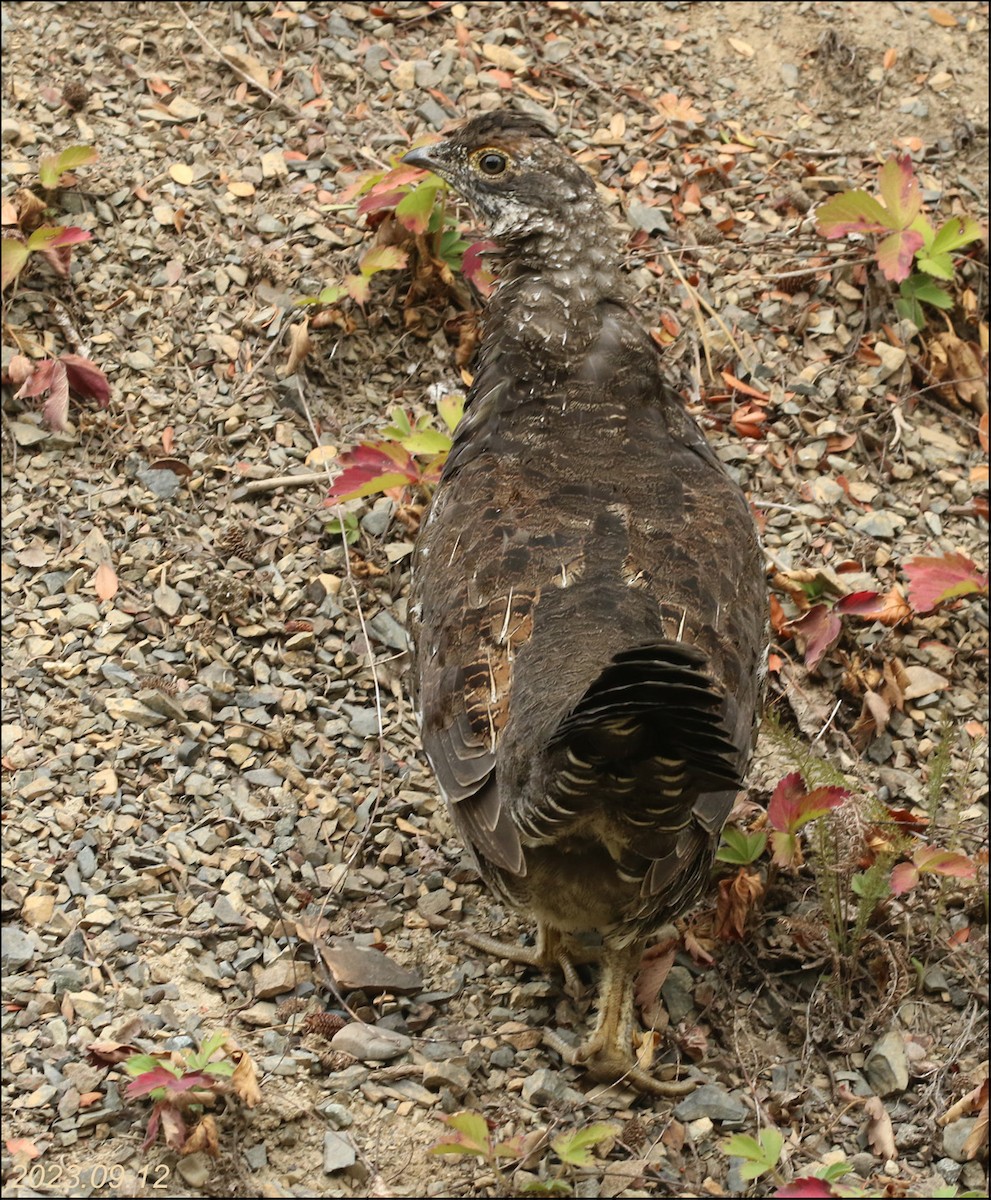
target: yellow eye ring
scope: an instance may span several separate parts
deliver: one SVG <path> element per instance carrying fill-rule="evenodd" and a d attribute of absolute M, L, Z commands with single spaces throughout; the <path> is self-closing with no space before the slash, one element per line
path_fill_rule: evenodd
<path fill-rule="evenodd" d="M 480 173 L 488 177 L 493 178 L 503 174 L 507 169 L 509 162 L 508 157 L 502 152 L 492 148 L 485 148 L 476 152 L 472 157 L 472 163 Z"/>

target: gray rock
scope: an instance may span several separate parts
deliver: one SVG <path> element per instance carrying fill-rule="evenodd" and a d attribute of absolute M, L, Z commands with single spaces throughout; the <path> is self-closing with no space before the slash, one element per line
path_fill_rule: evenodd
<path fill-rule="evenodd" d="M 964 1145 L 971 1134 L 977 1122 L 977 1118 L 967 1117 L 952 1122 L 943 1129 L 942 1136 L 942 1145 L 943 1153 L 957 1163 L 964 1163 L 968 1161 L 967 1155 L 964 1149 Z"/>
<path fill-rule="evenodd" d="M 349 1109 L 342 1104 L 328 1101 L 317 1104 L 317 1111 L 324 1115 L 333 1128 L 338 1130 L 346 1128 L 353 1124 L 353 1117 Z"/>
<path fill-rule="evenodd" d="M 349 1139 L 343 1134 L 329 1130 L 324 1137 L 323 1169 L 326 1175 L 345 1170 L 354 1165 L 356 1161 L 356 1151 Z"/>
<path fill-rule="evenodd" d="M 388 1061 L 406 1054 L 412 1048 L 412 1040 L 403 1034 L 360 1023 L 352 1023 L 339 1030 L 332 1039 L 331 1045 L 334 1050 L 342 1051 L 364 1062 L 376 1061 Z"/>
<path fill-rule="evenodd" d="M 868 1080 L 878 1096 L 883 1097 L 905 1091 L 909 1082 L 908 1066 L 904 1040 L 900 1032 L 892 1029 L 880 1039 L 868 1056 L 865 1065 L 865 1070 Z"/>
<path fill-rule="evenodd" d="M 627 209 L 627 218 L 633 228 L 643 230 L 649 233 L 658 232 L 669 232 L 669 225 L 663 213 L 659 208 L 639 202 L 632 202 Z"/>
<path fill-rule="evenodd" d="M 958 1181 L 962 1173 L 962 1166 L 951 1158 L 945 1157 L 937 1161 L 936 1168 L 940 1175 L 947 1183 L 954 1184 Z"/>
<path fill-rule="evenodd" d="M 182 478 L 169 470 L 155 469 L 145 469 L 137 471 L 137 478 L 157 499 L 169 500 L 175 497 L 182 484 Z"/>
<path fill-rule="evenodd" d="M 678 1104 L 674 1110 L 674 1115 L 679 1121 L 688 1122 L 705 1117 L 714 1120 L 733 1122 L 742 1121 L 749 1115 L 749 1109 L 739 1098 L 717 1084 L 705 1084 L 694 1091 Z"/>
<path fill-rule="evenodd" d="M 852 522 L 853 526 L 858 532 L 877 538 L 890 540 L 896 537 L 906 522 L 904 517 L 884 510 L 880 510 L 861 515 Z"/>
<path fill-rule="evenodd" d="M 406 651 L 409 645 L 406 631 L 403 625 L 399 623 L 393 615 L 384 609 L 367 622 L 367 627 L 370 633 L 378 640 L 391 648 L 401 652 Z"/>
<path fill-rule="evenodd" d="M 559 1072 L 546 1069 L 536 1070 L 523 1084 L 522 1095 L 524 1100 L 538 1108 L 564 1099 L 569 1089 Z"/>
<path fill-rule="evenodd" d="M 448 1062 L 437 1062 L 424 1066 L 423 1085 L 434 1092 L 446 1087 L 455 1096 L 459 1098 L 464 1096 L 471 1083 L 471 1073 L 466 1066 Z"/>
<path fill-rule="evenodd" d="M 686 1018 L 694 1009 L 693 987 L 694 981 L 690 971 L 683 967 L 675 965 L 671 968 L 661 988 L 661 994 L 672 1024 L 677 1024 Z"/>
<path fill-rule="evenodd" d="M 34 934 L 23 930 L 15 926 L 5 926 L 0 934 L 0 955 L 4 964 L 11 968 L 16 969 L 24 966 L 32 960 L 38 948 L 38 943 Z"/>
<path fill-rule="evenodd" d="M 210 1178 L 209 1159 L 205 1153 L 198 1152 L 179 1159 L 176 1168 L 183 1179 L 190 1187 L 203 1188 Z"/>

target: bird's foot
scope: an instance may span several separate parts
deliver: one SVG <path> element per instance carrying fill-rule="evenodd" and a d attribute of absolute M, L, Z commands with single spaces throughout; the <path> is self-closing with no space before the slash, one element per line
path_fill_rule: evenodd
<path fill-rule="evenodd" d="M 574 966 L 599 961 L 598 947 L 586 947 L 562 935 L 557 931 L 540 927 L 537 945 L 529 947 L 501 941 L 491 936 L 467 932 L 462 934 L 463 939 L 475 948 L 492 955 L 513 962 L 541 969 L 546 969 L 556 964 L 560 967 L 564 976 L 566 993 L 575 998 L 585 990 Z"/>
<path fill-rule="evenodd" d="M 548 1030 L 544 1034 L 543 1043 L 558 1053 L 568 1065 L 584 1069 L 598 1083 L 626 1085 L 642 1093 L 670 1098 L 686 1095 L 695 1089 L 697 1082 L 693 1080 L 659 1080 L 634 1062 L 631 1054 L 625 1053 L 616 1044 L 608 1044 L 606 1039 L 596 1034 L 578 1046 L 573 1046 L 556 1033 Z"/>

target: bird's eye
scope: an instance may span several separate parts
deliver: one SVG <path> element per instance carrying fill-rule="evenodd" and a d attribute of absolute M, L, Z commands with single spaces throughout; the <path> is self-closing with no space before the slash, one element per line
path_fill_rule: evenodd
<path fill-rule="evenodd" d="M 493 151 L 487 151 L 479 155 L 477 162 L 479 170 L 484 174 L 491 177 L 499 176 L 505 171 L 508 164 L 507 158 L 504 154 Z"/>

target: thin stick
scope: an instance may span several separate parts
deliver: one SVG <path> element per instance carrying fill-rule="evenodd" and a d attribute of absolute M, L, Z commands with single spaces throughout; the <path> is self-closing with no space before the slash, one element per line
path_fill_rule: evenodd
<path fill-rule="evenodd" d="M 306 472 L 273 477 L 265 479 L 248 481 L 235 493 L 235 499 L 240 499 L 248 495 L 267 492 L 283 487 L 309 486 L 314 484 L 328 481 L 328 476 L 326 471 Z"/>

